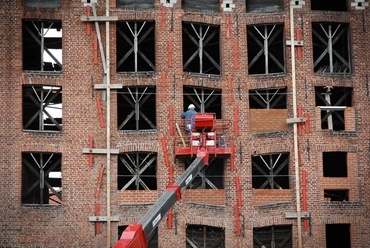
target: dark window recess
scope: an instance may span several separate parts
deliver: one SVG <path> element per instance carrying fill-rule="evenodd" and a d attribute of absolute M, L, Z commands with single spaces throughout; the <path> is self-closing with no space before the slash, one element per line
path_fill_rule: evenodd
<path fill-rule="evenodd" d="M 265 12 L 269 12 L 282 11 L 283 9 L 283 1 L 281 0 L 263 0 L 265 1 L 257 0 L 246 0 L 246 6 L 247 12 L 252 13 Z"/>
<path fill-rule="evenodd" d="M 56 153 L 22 153 L 22 204 L 61 204 L 62 200 L 62 186 L 61 163 L 62 154 Z"/>
<path fill-rule="evenodd" d="M 324 192 L 324 198 L 330 199 L 330 201 L 349 201 L 349 190 L 345 190 L 341 189 L 341 190 L 330 189 L 325 189 Z"/>
<path fill-rule="evenodd" d="M 118 130 L 152 130 L 156 129 L 156 113 L 155 108 L 156 104 L 155 87 L 146 87 L 125 87 L 121 90 L 117 90 L 117 100 L 118 108 L 117 106 L 118 116 Z"/>
<path fill-rule="evenodd" d="M 188 186 L 189 189 L 224 189 L 224 160 L 219 158 L 215 158 L 213 159 L 212 159 L 209 165 L 204 167 L 197 175 L 194 179 Z M 185 169 L 189 168 L 190 162 L 190 161 L 185 161 Z"/>
<path fill-rule="evenodd" d="M 53 86 L 43 86 L 27 85 L 23 85 L 23 130 L 29 130 L 62 131 L 62 91 L 61 87 Z"/>
<path fill-rule="evenodd" d="M 348 23 L 313 23 L 312 26 L 313 36 L 312 34 L 313 47 L 314 71 L 318 73 L 332 73 L 345 74 L 351 72 L 348 35 Z"/>
<path fill-rule="evenodd" d="M 321 110 L 321 125 L 322 129 L 337 130 L 345 130 L 345 117 L 344 112 L 346 107 L 352 107 L 352 96 L 353 88 L 347 87 L 335 87 L 330 86 L 326 87 L 315 87 L 315 92 L 316 106 L 320 106 Z"/>
<path fill-rule="evenodd" d="M 118 190 L 157 190 L 157 154 L 152 152 L 133 152 L 131 153 L 123 153 L 118 156 Z"/>
<path fill-rule="evenodd" d="M 148 248 L 158 248 L 158 228 L 155 228 L 157 229 L 153 232 L 154 234 L 150 237 L 146 237 L 146 238 L 148 242 Z M 123 232 L 128 226 L 118 226 L 118 240 L 119 240 Z"/>
<path fill-rule="evenodd" d="M 186 11 L 205 12 L 210 12 L 215 13 L 219 12 L 220 5 L 220 1 L 218 0 L 182 0 L 182 9 Z"/>
<path fill-rule="evenodd" d="M 208 113 L 215 113 L 217 119 L 222 119 L 222 112 L 221 108 L 222 100 L 222 95 L 221 90 L 217 89 L 184 86 L 183 90 L 184 98 L 184 110 L 186 111 L 189 104 L 194 104 L 197 112 L 203 113 L 207 112 Z"/>
<path fill-rule="evenodd" d="M 350 225 L 351 224 L 326 224 L 326 248 L 336 248 L 340 247 L 351 248 L 350 226 Z"/>
<path fill-rule="evenodd" d="M 326 177 L 347 177 L 347 153 L 345 152 L 323 152 L 323 176 Z"/>
<path fill-rule="evenodd" d="M 287 108 L 286 103 L 287 88 L 270 88 L 268 89 L 262 89 L 250 90 L 249 93 L 249 105 L 250 109 L 285 109 Z"/>
<path fill-rule="evenodd" d="M 347 7 L 346 0 L 327 0 L 323 1 L 319 0 L 311 0 L 311 10 L 320 10 L 339 11 L 347 11 Z"/>
<path fill-rule="evenodd" d="M 186 232 L 186 248 L 203 247 L 224 248 L 225 246 L 225 230 L 224 228 L 216 227 L 201 225 L 187 225 Z"/>
<path fill-rule="evenodd" d="M 189 23 L 183 23 L 182 35 L 183 43 L 183 70 L 186 72 L 190 72 L 203 74 L 207 74 L 220 75 L 221 68 L 220 67 L 220 51 L 219 30 L 219 26 L 215 26 L 203 24 Z"/>
<path fill-rule="evenodd" d="M 252 187 L 256 189 L 289 189 L 289 153 L 278 153 L 274 154 L 270 154 L 258 155 L 252 156 Z"/>
<path fill-rule="evenodd" d="M 61 6 L 61 0 L 27 0 L 23 0 L 23 6 L 26 7 L 30 7 L 47 8 L 60 8 Z"/>
<path fill-rule="evenodd" d="M 152 0 L 139 0 L 141 1 L 135 0 L 116 0 L 116 7 L 121 8 L 128 8 L 143 9 L 154 8 L 154 1 Z"/>
<path fill-rule="evenodd" d="M 23 37 L 23 70 L 42 71 L 62 71 L 62 26 L 61 21 L 39 21 L 23 20 L 23 27 L 22 31 Z"/>
<path fill-rule="evenodd" d="M 283 73 L 285 72 L 285 61 L 284 52 L 285 50 L 283 34 L 283 24 L 270 24 L 266 25 L 247 26 L 247 34 L 248 62 L 248 70 L 249 74 L 260 74 Z"/>
<path fill-rule="evenodd" d="M 155 26 L 153 21 L 127 21 L 123 22 L 117 22 L 117 72 L 142 72 L 155 71 Z"/>
<path fill-rule="evenodd" d="M 269 248 L 273 247 L 286 248 L 291 248 L 293 247 L 292 242 L 292 235 L 291 226 L 271 226 L 267 227 L 263 227 L 253 228 L 253 248 L 259 248 L 264 247 Z"/>

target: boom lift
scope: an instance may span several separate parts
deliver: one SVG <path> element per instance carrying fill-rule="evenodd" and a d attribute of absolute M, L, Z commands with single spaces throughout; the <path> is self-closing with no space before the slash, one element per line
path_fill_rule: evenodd
<path fill-rule="evenodd" d="M 153 234 L 159 223 L 162 219 L 174 205 L 179 200 L 181 200 L 181 194 L 193 180 L 206 164 L 208 165 L 210 156 L 216 156 L 219 154 L 224 154 L 228 155 L 231 153 L 230 148 L 220 145 L 220 143 L 216 137 L 216 119 L 215 114 L 207 113 L 200 113 L 193 116 L 192 131 L 189 138 L 189 146 L 185 147 L 176 148 L 175 153 L 178 156 L 190 155 L 192 156 L 196 155 L 195 159 L 191 164 L 175 183 L 171 186 L 167 187 L 167 189 L 141 219 L 138 224 L 130 224 L 123 232 L 119 241 L 114 247 L 117 248 L 148 248 L 148 241 Z"/>

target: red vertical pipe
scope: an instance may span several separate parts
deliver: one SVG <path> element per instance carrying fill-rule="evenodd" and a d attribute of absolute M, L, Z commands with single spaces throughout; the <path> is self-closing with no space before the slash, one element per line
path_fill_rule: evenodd
<path fill-rule="evenodd" d="M 304 115 L 306 120 L 305 121 L 305 133 L 310 133 L 310 119 L 309 114 L 305 113 L 307 114 Z"/>
<path fill-rule="evenodd" d="M 236 186 L 237 193 L 238 205 L 241 206 L 242 206 L 242 199 L 241 190 L 240 179 L 238 175 L 235 176 Z"/>
<path fill-rule="evenodd" d="M 101 167 L 99 173 L 98 182 L 97 180 L 97 185 L 95 193 L 95 198 L 98 198 L 100 191 L 102 180 L 104 172 L 104 167 Z"/>
<path fill-rule="evenodd" d="M 167 147 L 165 138 L 163 135 L 161 138 L 163 152 L 164 156 L 165 162 L 166 167 L 169 167 L 170 166 L 170 162 L 169 160 Z"/>
<path fill-rule="evenodd" d="M 172 209 L 170 209 L 167 216 L 167 227 L 168 229 L 172 229 L 173 217 Z"/>
<path fill-rule="evenodd" d="M 230 141 L 230 147 L 231 151 L 230 154 L 231 152 L 230 159 L 230 170 L 233 172 L 235 168 L 234 161 L 235 161 L 234 148 L 234 141 Z"/>
<path fill-rule="evenodd" d="M 238 206 L 239 208 L 238 204 L 235 204 L 234 207 L 235 222 L 236 226 L 236 234 L 239 235 L 241 234 L 240 220 L 239 215 L 239 210 Z"/>
<path fill-rule="evenodd" d="M 307 211 L 307 174 L 306 170 L 302 170 L 302 193 L 303 203 L 302 205 L 303 211 Z M 308 231 L 308 220 L 306 219 L 304 219 L 304 230 L 307 231 Z"/>
<path fill-rule="evenodd" d="M 166 76 L 166 72 L 162 72 L 161 78 L 162 80 L 162 101 L 164 101 L 165 97 L 165 92 Z"/>
<path fill-rule="evenodd" d="M 93 41 L 93 60 L 94 64 L 97 64 L 98 62 L 98 38 L 96 34 L 94 34 Z"/>
<path fill-rule="evenodd" d="M 234 109 L 234 135 L 237 136 L 238 136 L 239 121 L 238 110 L 238 106 L 235 106 Z"/>
<path fill-rule="evenodd" d="M 166 7 L 164 6 L 162 6 L 161 13 L 161 18 L 162 16 L 161 23 L 161 28 L 163 29 L 165 25 L 165 19 L 166 11 Z"/>
<path fill-rule="evenodd" d="M 96 97 L 96 102 L 98 113 L 100 125 L 101 128 L 104 128 L 105 125 L 104 124 L 103 114 L 102 111 L 101 102 L 99 97 Z"/>
<path fill-rule="evenodd" d="M 297 58 L 300 59 L 302 58 L 302 48 L 303 47 L 299 46 L 297 48 Z M 297 29 L 296 32 L 296 37 L 297 41 L 301 41 L 301 30 Z"/>
<path fill-rule="evenodd" d="M 91 135 L 89 135 L 89 148 L 92 149 L 93 147 L 93 136 Z M 93 155 L 91 152 L 89 155 L 89 166 L 92 167 L 93 165 Z"/>
<path fill-rule="evenodd" d="M 96 221 L 95 224 L 95 234 L 97 235 L 101 233 L 101 223 L 98 221 Z M 96 203 L 95 204 L 95 216 L 99 216 L 100 214 L 100 204 Z"/>
<path fill-rule="evenodd" d="M 91 22 L 87 22 L 86 25 L 86 34 L 89 35 L 91 34 Z M 86 6 L 86 15 L 89 16 L 91 15 L 91 6 Z"/>
<path fill-rule="evenodd" d="M 232 103 L 232 76 L 230 75 L 229 74 L 227 79 L 228 81 L 228 102 L 231 103 Z"/>
<path fill-rule="evenodd" d="M 169 127 L 170 135 L 173 136 L 174 134 L 174 114 L 173 105 L 170 105 L 169 108 Z"/>
<path fill-rule="evenodd" d="M 298 118 L 301 118 L 303 115 L 303 109 L 302 105 L 298 105 Z M 298 135 L 300 136 L 302 135 L 302 131 L 303 125 L 301 121 L 297 126 L 298 126 Z"/>
<path fill-rule="evenodd" d="M 172 36 L 169 40 L 168 49 L 168 66 L 171 67 L 172 67 L 173 50 L 173 40 Z"/>
<path fill-rule="evenodd" d="M 228 15 L 226 18 L 226 38 L 229 39 L 230 39 L 230 18 Z"/>
<path fill-rule="evenodd" d="M 238 70 L 239 56 L 239 52 L 238 39 L 236 38 L 234 38 L 234 50 L 233 48 L 234 52 L 234 69 L 237 70 Z"/>
<path fill-rule="evenodd" d="M 174 183 L 173 170 L 173 166 L 169 166 L 169 185 L 173 185 Z"/>

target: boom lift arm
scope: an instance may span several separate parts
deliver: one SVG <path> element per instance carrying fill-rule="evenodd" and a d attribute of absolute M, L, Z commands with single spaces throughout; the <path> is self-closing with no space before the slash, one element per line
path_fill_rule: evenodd
<path fill-rule="evenodd" d="M 216 118 L 215 114 L 205 113 L 201 113 L 194 115 L 194 120 L 193 120 L 189 147 L 182 148 L 176 155 L 187 155 L 192 156 L 196 154 L 196 158 L 175 183 L 174 185 L 168 187 L 166 191 L 162 195 L 146 213 L 141 219 L 139 223 L 129 225 L 124 231 L 119 241 L 113 248 L 148 248 L 148 241 L 153 234 L 159 223 L 162 219 L 175 204 L 179 200 L 181 200 L 181 195 L 186 188 L 209 161 L 209 155 L 211 154 L 215 156 L 220 153 L 230 154 L 229 149 L 216 147 L 216 136 L 215 129 Z"/>
<path fill-rule="evenodd" d="M 114 247 L 117 248 L 147 248 L 147 240 L 152 236 L 154 231 L 158 225 L 161 220 L 174 205 L 178 200 L 181 200 L 181 194 L 192 181 L 205 165 L 204 161 L 204 157 L 197 157 L 187 169 L 175 183 L 174 185 L 167 188 L 167 189 L 157 201 L 146 213 L 140 220 L 139 224 L 132 224 L 127 227 L 123 233 L 120 240 Z"/>

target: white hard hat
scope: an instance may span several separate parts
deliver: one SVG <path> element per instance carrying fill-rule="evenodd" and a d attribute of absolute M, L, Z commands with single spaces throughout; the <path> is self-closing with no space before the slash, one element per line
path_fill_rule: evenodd
<path fill-rule="evenodd" d="M 195 108 L 194 104 L 190 104 L 188 107 L 188 109 L 195 109 Z"/>

